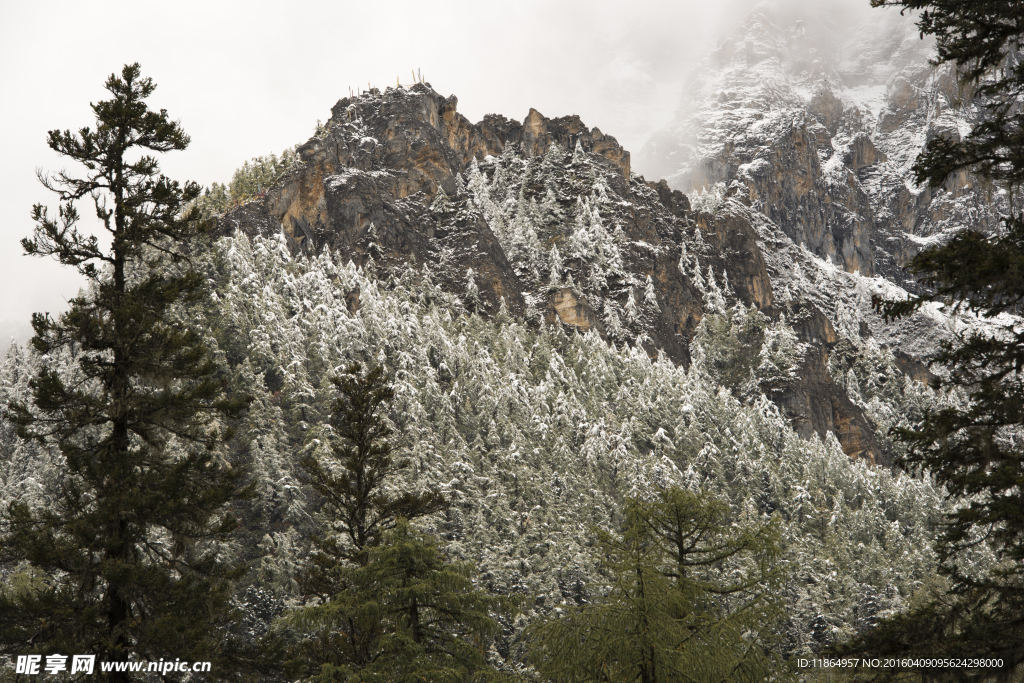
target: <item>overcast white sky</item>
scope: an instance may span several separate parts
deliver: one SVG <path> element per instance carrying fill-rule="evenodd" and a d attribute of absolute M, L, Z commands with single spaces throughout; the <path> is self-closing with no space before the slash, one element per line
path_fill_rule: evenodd
<path fill-rule="evenodd" d="M 22 256 L 19 240 L 32 232 L 29 210 L 38 201 L 56 208 L 51 195 L 35 181 L 35 168 L 56 171 L 66 166 L 45 144 L 47 130 L 93 125 L 89 102 L 104 99 L 103 81 L 124 64 L 137 61 L 158 86 L 150 106 L 166 108 L 192 138 L 190 149 L 163 156 L 162 168 L 169 177 L 204 184 L 228 180 L 233 170 L 248 158 L 285 149 L 310 137 L 317 119 L 327 120 L 331 106 L 352 88 L 408 83 L 417 68 L 438 92 L 459 97 L 459 110 L 474 122 L 490 111 L 522 120 L 532 106 L 551 118 L 576 113 L 634 151 L 671 112 L 682 77 L 715 39 L 722 21 L 736 20 L 755 0 L 667 0 L 630 2 L 598 0 L 423 2 L 394 1 L 272 2 L 257 1 L 91 2 L 52 0 L 46 3 L 0 2 L 0 260 L 0 349 L 13 334 L 26 339 L 32 311 L 61 312 L 80 286 L 75 272 L 49 261 Z"/>

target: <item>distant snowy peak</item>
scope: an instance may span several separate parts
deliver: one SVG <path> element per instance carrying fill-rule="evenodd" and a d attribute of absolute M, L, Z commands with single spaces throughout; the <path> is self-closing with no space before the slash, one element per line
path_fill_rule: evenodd
<path fill-rule="evenodd" d="M 685 191 L 699 190 L 706 185 L 695 185 L 685 172 L 703 160 L 733 146 L 741 148 L 760 137 L 756 134 L 793 115 L 810 114 L 825 131 L 815 131 L 826 141 L 837 135 L 873 131 L 888 105 L 889 89 L 900 89 L 907 79 L 918 83 L 931 68 L 927 62 L 932 50 L 918 39 L 913 25 L 891 12 L 881 12 L 859 19 L 857 25 L 839 27 L 822 18 L 812 26 L 800 18 L 784 25 L 765 5 L 742 20 L 706 58 L 684 90 L 674 124 L 656 134 L 642 153 L 645 171 L 664 176 Z M 907 103 L 897 95 L 897 108 Z"/>
<path fill-rule="evenodd" d="M 926 141 L 938 135 L 960 136 L 968 132 L 979 114 L 974 103 L 964 103 L 951 67 L 932 67 L 933 43 L 921 40 L 911 18 L 892 11 L 844 12 L 842 4 L 826 3 L 800 13 L 764 3 L 738 23 L 702 63 L 684 91 L 674 122 L 654 134 L 637 156 L 637 166 L 649 174 L 666 178 L 670 186 L 695 197 L 721 183 L 732 195 L 777 223 L 788 236 L 821 258 L 829 258 L 848 271 L 882 275 L 907 288 L 916 286 L 900 268 L 926 243 L 941 240 L 968 225 L 990 230 L 998 220 L 998 211 L 965 173 L 953 178 L 942 191 L 916 187 L 910 168 Z"/>

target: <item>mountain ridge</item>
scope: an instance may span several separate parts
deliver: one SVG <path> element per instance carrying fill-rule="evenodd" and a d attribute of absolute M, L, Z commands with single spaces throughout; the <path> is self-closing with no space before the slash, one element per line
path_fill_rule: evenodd
<path fill-rule="evenodd" d="M 803 319 L 795 330 L 810 351 L 797 382 L 771 394 L 803 436 L 835 434 L 848 454 L 879 464 L 892 461 L 881 449 L 869 419 L 827 372 L 829 349 L 837 340 L 830 317 L 810 302 L 777 301 L 763 251 L 764 237 L 754 226 L 749 208 L 739 204 L 718 213 L 693 210 L 685 194 L 631 173 L 629 153 L 597 129 L 588 129 L 577 116 L 548 119 L 532 109 L 522 124 L 494 114 L 473 125 L 456 112 L 456 98 L 440 96 L 424 83 L 340 100 L 323 132 L 297 149 L 304 164 L 269 190 L 265 198 L 228 213 L 219 223 L 223 235 L 239 229 L 251 235 L 281 232 L 294 252 L 314 253 L 326 247 L 363 265 L 369 261 L 397 271 L 426 264 L 449 290 L 464 296 L 472 287 L 481 313 L 495 315 L 502 307 L 510 315 L 584 331 L 594 329 L 607 339 L 641 345 L 652 355 L 662 352 L 685 367 L 690 361 L 689 345 L 705 312 L 706 279 L 722 278 L 727 298 L 759 310 L 775 321 L 788 310 Z M 631 312 L 643 295 L 650 309 L 642 314 Z M 513 183 L 515 192 L 494 183 Z"/>

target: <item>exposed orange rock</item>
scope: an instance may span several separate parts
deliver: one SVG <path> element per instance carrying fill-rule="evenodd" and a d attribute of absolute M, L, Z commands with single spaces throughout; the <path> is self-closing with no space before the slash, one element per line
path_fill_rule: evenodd
<path fill-rule="evenodd" d="M 600 323 L 598 317 L 588 304 L 584 298 L 580 297 L 572 290 L 568 288 L 562 288 L 555 291 L 551 297 L 551 310 L 561 323 L 571 325 L 584 331 L 594 328 L 600 328 Z"/>

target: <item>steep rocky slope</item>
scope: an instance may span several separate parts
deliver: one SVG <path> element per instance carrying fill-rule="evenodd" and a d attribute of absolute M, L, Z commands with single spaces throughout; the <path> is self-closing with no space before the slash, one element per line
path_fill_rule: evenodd
<path fill-rule="evenodd" d="M 793 379 L 769 386 L 771 379 L 756 378 L 804 436 L 836 434 L 848 455 L 887 463 L 871 422 L 828 373 L 829 349 L 837 343 L 833 302 L 812 302 L 813 288 L 802 294 L 788 286 L 780 300 L 778 283 L 791 281 L 793 264 L 815 258 L 809 253 L 784 262 L 766 251 L 766 238 L 772 250 L 795 249 L 794 241 L 768 217 L 732 200 L 694 212 L 685 194 L 631 173 L 629 153 L 601 131 L 587 128 L 576 116 L 549 120 L 533 109 L 521 124 L 493 114 L 474 125 L 457 113 L 455 97 L 444 98 L 421 83 L 409 89 L 393 88 L 339 101 L 322 134 L 298 148 L 303 163 L 261 199 L 230 212 L 220 220 L 220 231 L 265 235 L 283 233 L 292 251 L 312 254 L 325 249 L 390 273 L 411 269 L 463 297 L 468 309 L 491 315 L 505 314 L 543 324 L 563 324 L 580 331 L 594 329 L 608 340 L 642 346 L 653 356 L 661 352 L 678 364 L 690 364 L 689 347 L 706 312 L 723 313 L 738 302 L 759 310 L 778 324 L 792 325 L 801 343 L 800 366 Z M 352 308 L 358 307 L 358 292 L 347 292 Z"/>
<path fill-rule="evenodd" d="M 936 136 L 960 136 L 982 113 L 967 91 L 960 90 L 951 67 L 934 68 L 928 62 L 934 47 L 919 37 L 911 19 L 891 10 L 831 15 L 808 8 L 798 15 L 767 2 L 746 17 L 696 70 L 674 123 L 653 135 L 640 154 L 645 167 L 666 178 L 670 186 L 693 195 L 721 183 L 742 202 L 767 215 L 796 242 L 852 271 L 881 276 L 910 290 L 917 286 L 900 267 L 922 248 L 967 225 L 991 230 L 997 223 L 1002 197 L 986 193 L 967 172 L 955 175 L 939 190 L 914 185 L 910 168 L 926 141 Z"/>

